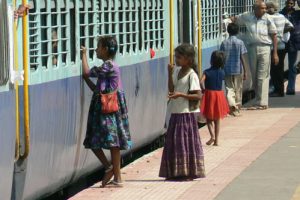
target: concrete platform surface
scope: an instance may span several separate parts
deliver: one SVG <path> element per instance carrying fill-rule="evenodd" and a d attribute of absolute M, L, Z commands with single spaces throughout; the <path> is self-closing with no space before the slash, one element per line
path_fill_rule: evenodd
<path fill-rule="evenodd" d="M 105 188 L 100 188 L 100 182 L 84 190 L 69 199 L 74 200 L 192 200 L 209 200 L 213 199 L 224 200 L 237 200 L 252 199 L 259 200 L 278 199 L 287 200 L 291 199 L 296 200 L 300 200 L 300 125 L 300 77 L 297 81 L 296 95 L 292 96 L 278 97 L 270 98 L 270 108 L 266 110 L 242 110 L 242 116 L 238 117 L 227 117 L 221 122 L 220 141 L 220 146 L 207 146 L 205 143 L 209 137 L 207 127 L 200 128 L 200 135 L 202 142 L 204 151 L 206 172 L 207 177 L 188 182 L 170 182 L 158 177 L 162 148 L 140 158 L 122 169 L 122 174 L 124 181 L 124 188 L 119 188 L 108 186 Z"/>

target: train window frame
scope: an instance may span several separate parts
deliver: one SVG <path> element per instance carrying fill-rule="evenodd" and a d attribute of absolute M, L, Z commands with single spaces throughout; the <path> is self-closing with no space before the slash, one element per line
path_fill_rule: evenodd
<path fill-rule="evenodd" d="M 12 38 L 10 38 L 9 28 L 10 29 L 11 28 L 9 24 L 10 22 L 12 25 L 12 18 L 10 19 L 7 15 L 12 14 L 12 10 L 10 10 L 6 3 L 6 1 L 1 1 L 1 3 L 0 7 L 1 13 L 0 28 L 3 30 L 0 35 L 0 50 L 1 48 L 0 55 L 0 60 L 2 61 L 0 67 L 0 92 L 4 86 L 6 86 L 9 80 L 11 63 L 12 64 L 13 63 L 11 54 L 12 54 Z"/>
<path fill-rule="evenodd" d="M 202 13 L 201 11 L 202 17 L 202 37 L 203 47 L 205 48 L 218 45 L 218 44 L 221 39 L 220 16 L 219 18 L 220 11 L 220 7 L 219 2 L 218 0 L 210 0 L 206 1 L 201 1 L 201 5 Z"/>
<path fill-rule="evenodd" d="M 98 63 L 95 52 L 97 41 L 100 36 L 111 35 L 116 37 L 120 47 L 115 59 L 121 66 L 133 64 L 150 60 L 150 46 L 156 53 L 155 58 L 168 56 L 169 40 L 167 31 L 169 28 L 169 4 L 161 0 L 65 0 L 53 0 L 49 1 L 45 0 L 29 0 L 30 7 L 29 14 L 29 48 L 30 84 L 35 84 L 80 75 L 80 67 L 81 63 L 80 48 L 83 44 L 88 50 L 88 61 L 91 66 Z M 142 15 L 141 12 L 147 12 L 153 19 L 147 19 L 151 26 L 145 26 L 145 19 Z M 55 66 L 51 58 L 53 55 L 57 56 L 57 63 Z M 57 43 L 57 49 L 53 49 L 52 44 L 53 42 Z M 144 30 L 149 36 L 147 40 L 144 36 Z M 52 37 L 52 30 L 55 30 L 56 35 Z M 58 16 L 53 18 L 53 14 Z"/>

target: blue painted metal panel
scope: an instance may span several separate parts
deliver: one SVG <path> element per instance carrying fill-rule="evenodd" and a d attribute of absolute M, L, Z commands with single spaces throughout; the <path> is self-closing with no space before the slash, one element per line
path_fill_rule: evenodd
<path fill-rule="evenodd" d="M 15 94 L 13 90 L 8 92 L 1 92 L 0 95 L 0 187 L 0 195 L 1 199 L 10 199 L 11 195 L 13 175 L 14 164 L 15 144 Z"/>
<path fill-rule="evenodd" d="M 82 175 L 93 171 L 101 166 L 96 157 L 88 150 L 84 149 L 82 144 L 85 136 L 85 132 L 87 116 L 90 101 L 92 94 L 83 82 L 80 76 L 66 79 L 30 86 L 30 115 L 31 149 L 27 165 L 24 194 L 24 199 L 32 199 L 55 190 L 75 180 Z M 135 149 L 150 142 L 158 136 L 163 128 L 164 122 L 167 98 L 167 66 L 168 58 L 154 59 L 150 61 L 129 66 L 121 67 L 123 86 L 126 93 L 131 132 Z"/>

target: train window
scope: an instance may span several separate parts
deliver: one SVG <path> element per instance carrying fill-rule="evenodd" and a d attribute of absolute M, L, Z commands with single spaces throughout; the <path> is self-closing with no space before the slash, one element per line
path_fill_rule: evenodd
<path fill-rule="evenodd" d="M 55 67 L 59 65 L 62 66 L 67 66 L 71 61 L 75 62 L 75 48 L 74 43 L 71 43 L 70 40 L 75 40 L 75 25 L 70 28 L 70 24 L 75 24 L 75 16 L 74 1 L 62 0 L 54 0 L 48 1 L 44 0 L 40 1 L 32 0 L 28 2 L 30 3 L 29 17 L 29 60 L 31 69 L 36 70 L 40 66 L 47 68 L 51 66 Z"/>
<path fill-rule="evenodd" d="M 144 35 L 144 47 L 147 51 L 148 48 L 162 48 L 164 44 L 164 21 L 163 2 L 162 0 L 156 0 L 148 1 L 144 0 L 142 10 L 144 10 L 143 14 L 143 22 L 145 23 L 142 23 Z"/>
<path fill-rule="evenodd" d="M 81 44 L 88 48 L 88 56 L 90 60 L 94 60 L 96 56 L 95 51 L 98 36 L 111 35 L 116 37 L 120 46 L 119 51 L 120 55 L 133 55 L 138 52 L 143 53 L 148 52 L 149 48 L 159 49 L 164 47 L 165 39 L 165 6 L 162 0 L 70 0 L 29 0 L 30 7 L 29 14 L 29 46 L 30 66 L 33 71 L 41 67 L 46 68 L 60 66 L 67 66 L 79 62 L 79 49 Z M 78 42 L 74 42 L 76 38 L 80 38 Z"/>
<path fill-rule="evenodd" d="M 80 3 L 79 12 L 80 40 L 80 45 L 83 45 L 89 48 L 88 55 L 89 59 L 93 59 L 94 53 L 96 46 L 96 39 L 98 31 L 98 24 L 96 23 L 98 14 L 97 2 L 95 0 L 91 0 L 87 1 L 81 0 Z"/>
<path fill-rule="evenodd" d="M 40 47 L 40 43 L 38 42 L 38 38 L 39 28 L 38 30 L 39 24 L 37 19 L 36 8 L 36 3 L 32 1 L 29 1 L 30 10 L 29 11 L 29 45 L 30 63 L 30 67 L 33 69 L 37 69 L 39 61 Z"/>
<path fill-rule="evenodd" d="M 214 40 L 219 38 L 220 29 L 219 22 L 219 12 L 220 14 L 219 5 L 219 1 L 215 0 L 210 0 L 208 1 L 201 1 L 202 5 L 202 36 L 203 34 L 202 40 Z"/>
<path fill-rule="evenodd" d="M 67 15 L 69 20 L 67 24 L 69 24 L 69 26 L 67 26 L 67 32 L 70 36 L 70 40 L 67 40 L 67 48 L 70 48 L 71 50 L 70 52 L 69 50 L 67 55 L 68 55 L 71 62 L 71 63 L 75 63 L 76 59 L 76 42 L 74 42 L 76 39 L 76 31 L 75 26 L 76 28 L 75 9 L 75 4 L 74 0 L 68 1 L 69 0 L 65 0 L 67 7 L 68 5 L 69 10 L 69 14 L 68 14 Z M 64 38 L 67 38 L 67 34 L 66 37 Z M 68 4 L 69 2 L 69 6 Z M 67 12 L 68 13 L 68 10 Z"/>
<path fill-rule="evenodd" d="M 0 1 L 0 30 L 2 30 L 0 34 L 0 58 L 1 62 L 0 67 L 0 85 L 4 85 L 7 83 L 9 76 L 9 44 L 7 39 L 5 38 L 8 38 L 8 27 L 7 20 L 8 22 L 7 16 L 7 12 L 6 1 Z"/>
<path fill-rule="evenodd" d="M 41 34 L 40 38 L 41 44 L 41 62 L 42 66 L 47 68 L 48 66 L 48 59 L 50 55 L 50 48 L 49 50 L 50 42 L 48 42 L 52 39 L 50 37 L 51 33 L 50 31 L 51 26 L 49 26 L 47 22 L 51 20 L 49 13 L 50 13 L 50 7 L 46 5 L 46 4 L 45 0 L 43 0 L 42 2 L 41 0 L 40 13 L 40 20 Z"/>

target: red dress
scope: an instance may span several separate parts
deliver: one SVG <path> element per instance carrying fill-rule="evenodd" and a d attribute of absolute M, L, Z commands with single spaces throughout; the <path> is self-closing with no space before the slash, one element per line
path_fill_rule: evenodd
<path fill-rule="evenodd" d="M 201 112 L 207 119 L 211 120 L 215 120 L 223 118 L 229 113 L 229 106 L 227 101 L 223 90 L 222 89 L 222 82 L 224 78 L 225 75 L 223 70 L 219 68 L 216 68 L 212 67 L 207 70 L 203 71 L 206 77 L 205 82 L 205 88 L 206 88 L 203 96 L 200 108 Z"/>
<path fill-rule="evenodd" d="M 201 109 L 201 113 L 208 119 L 213 120 L 215 120 L 223 118 L 227 115 L 229 111 L 229 107 L 226 99 L 223 90 L 205 90 L 202 100 L 200 108 Z"/>

